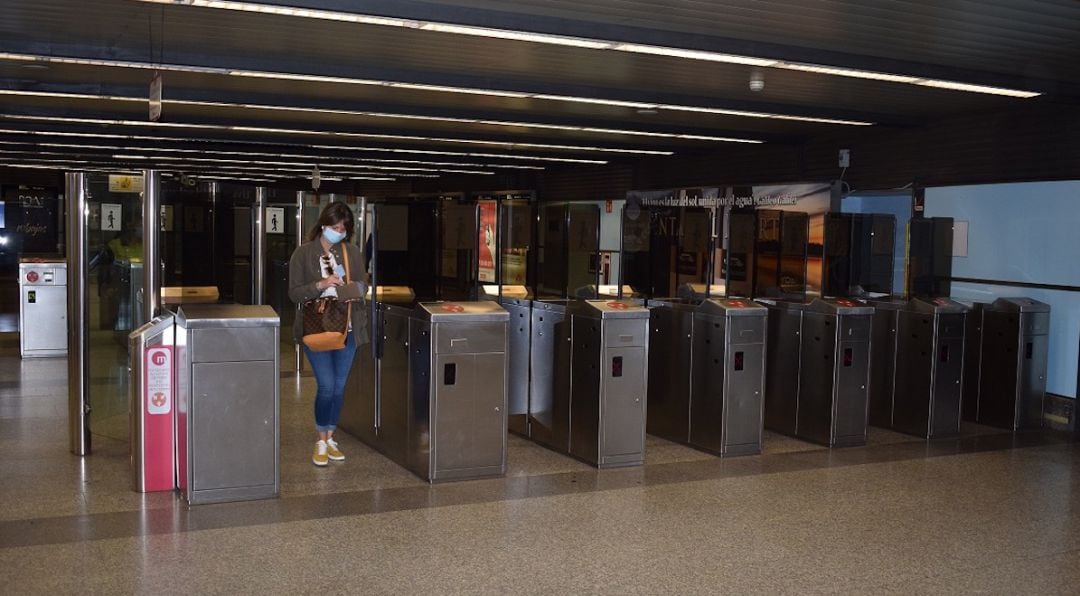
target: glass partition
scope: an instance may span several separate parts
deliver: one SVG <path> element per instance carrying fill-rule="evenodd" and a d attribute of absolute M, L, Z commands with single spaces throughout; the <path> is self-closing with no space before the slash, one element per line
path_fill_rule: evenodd
<path fill-rule="evenodd" d="M 531 287 L 535 285 L 534 275 L 535 271 L 531 264 L 534 256 L 533 245 L 533 234 L 536 217 L 536 209 L 526 200 L 511 200 L 500 202 L 498 222 L 500 238 L 499 243 L 500 249 L 498 263 L 500 271 L 499 282 L 505 286 L 522 286 Z"/>
<path fill-rule="evenodd" d="M 110 189 L 109 175 L 88 173 L 87 178 L 87 290 L 87 353 L 89 378 L 87 400 L 93 413 L 90 417 L 90 433 L 124 441 L 128 440 L 128 362 L 127 335 L 142 323 L 143 243 L 141 183 L 122 185 L 115 182 Z M 123 180 L 136 181 L 142 177 L 124 176 Z"/>

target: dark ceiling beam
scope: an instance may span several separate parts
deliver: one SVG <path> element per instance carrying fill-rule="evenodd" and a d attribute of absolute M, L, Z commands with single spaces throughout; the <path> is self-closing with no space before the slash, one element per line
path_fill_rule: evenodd
<path fill-rule="evenodd" d="M 386 67 L 372 64 L 349 65 L 327 62 L 316 64 L 285 54 L 250 56 L 224 56 L 207 52 L 207 48 L 181 48 L 172 46 L 169 52 L 169 64 L 215 69 L 256 71 L 398 82 L 409 84 L 495 90 L 538 95 L 558 95 L 627 102 L 692 106 L 710 108 L 773 112 L 790 116 L 862 120 L 863 115 L 873 116 L 872 122 L 902 126 L 912 124 L 910 119 L 878 113 L 866 113 L 832 108 L 745 101 L 642 89 L 612 88 L 563 82 L 540 81 L 502 76 L 497 78 L 467 73 L 438 73 Z M 52 42 L 18 43 L 0 39 L 0 52 L 47 55 L 95 60 L 113 60 L 148 63 L 145 48 L 125 46 L 104 47 Z M 307 85 L 328 83 L 297 82 L 297 88 Z M 698 114 L 704 120 L 710 114 Z"/>
<path fill-rule="evenodd" d="M 1077 94 L 1080 86 L 1042 78 L 1024 77 L 931 64 L 773 43 L 728 38 L 724 37 L 541 15 L 516 13 L 463 6 L 433 3 L 416 0 L 365 0 L 362 4 L 351 0 L 255 0 L 259 3 L 367 14 L 372 15 L 594 39 L 732 54 L 787 61 L 841 67 L 986 85 L 1031 90 L 1049 94 Z M 195 10 L 189 7 L 177 6 L 170 10 Z"/>
<path fill-rule="evenodd" d="M 593 128 L 624 129 L 647 132 L 678 134 L 721 136 L 762 140 L 769 142 L 790 142 L 802 140 L 806 134 L 789 134 L 767 133 L 744 129 L 726 129 L 708 126 L 708 118 L 700 118 L 702 127 L 690 127 L 648 122 L 648 116 L 641 116 L 631 121 L 623 119 L 592 119 L 577 117 L 557 117 L 539 113 L 528 113 L 491 110 L 472 110 L 351 101 L 336 101 L 295 95 L 289 96 L 195 89 L 169 85 L 166 77 L 164 100 L 198 101 L 292 107 L 320 110 L 341 110 L 398 114 L 410 116 L 520 122 Z M 119 96 L 146 99 L 147 89 L 143 87 L 94 83 L 58 83 L 29 81 L 22 79 L 0 78 L 0 90 L 7 90 Z M 917 121 L 892 115 L 846 112 L 843 118 L 889 123 L 898 126 L 915 126 Z M 800 123 L 804 126 L 822 129 L 836 125 Z M 765 104 L 760 104 L 756 111 L 776 111 Z M 746 118 L 747 125 L 768 120 Z M 644 137 L 624 136 L 629 139 Z M 538 133 L 545 132 L 538 127 Z M 571 133 L 575 131 L 555 131 Z"/>

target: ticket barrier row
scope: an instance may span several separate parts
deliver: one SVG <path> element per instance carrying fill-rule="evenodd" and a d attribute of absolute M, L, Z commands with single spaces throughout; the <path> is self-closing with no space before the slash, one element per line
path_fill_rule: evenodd
<path fill-rule="evenodd" d="M 340 427 L 429 482 L 500 476 L 506 472 L 508 312 L 493 302 L 430 302 L 409 306 L 387 302 L 381 294 L 374 320 L 375 342 L 360 346 L 346 386 L 346 397 L 341 414 Z"/>

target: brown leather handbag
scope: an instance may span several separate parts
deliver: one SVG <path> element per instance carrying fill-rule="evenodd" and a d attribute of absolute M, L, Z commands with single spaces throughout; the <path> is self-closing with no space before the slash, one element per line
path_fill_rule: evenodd
<path fill-rule="evenodd" d="M 302 307 L 303 342 L 310 350 L 318 352 L 335 350 L 344 348 L 346 344 L 349 324 L 351 317 L 351 303 L 342 302 L 333 297 L 322 297 L 304 303 Z M 346 275 L 346 281 L 351 278 L 349 267 L 348 247 L 344 246 L 343 252 Z"/>

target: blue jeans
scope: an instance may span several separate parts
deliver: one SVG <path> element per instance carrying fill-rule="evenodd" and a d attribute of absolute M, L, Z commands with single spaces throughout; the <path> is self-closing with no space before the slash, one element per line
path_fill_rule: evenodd
<path fill-rule="evenodd" d="M 313 371 L 317 384 L 317 389 L 314 406 L 316 428 L 318 432 L 327 432 L 335 430 L 339 419 L 344 397 L 344 389 L 357 348 L 354 335 L 350 330 L 344 349 L 319 352 L 312 351 L 305 344 L 304 349 Z"/>

